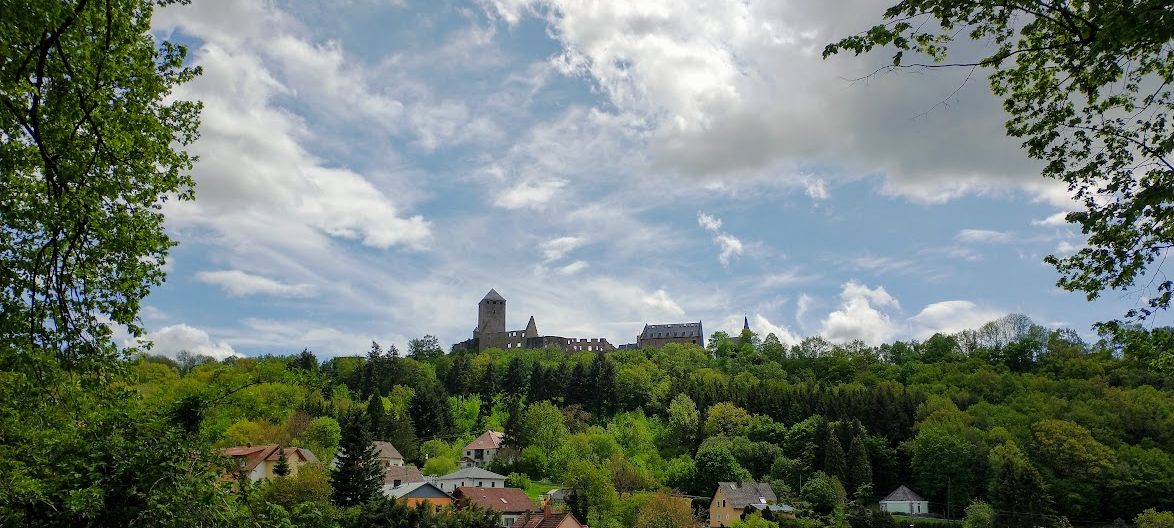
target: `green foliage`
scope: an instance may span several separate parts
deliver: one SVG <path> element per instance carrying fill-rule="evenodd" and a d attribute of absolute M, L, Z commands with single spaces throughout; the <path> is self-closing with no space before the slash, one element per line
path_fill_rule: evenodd
<path fill-rule="evenodd" d="M 805 482 L 802 487 L 801 495 L 804 500 L 811 504 L 812 509 L 817 513 L 823 515 L 829 514 L 841 504 L 841 500 L 833 483 L 832 484 L 831 477 L 818 472 L 815 476 Z"/>
<path fill-rule="evenodd" d="M 988 503 L 981 501 L 975 501 L 965 508 L 965 519 L 963 524 L 963 528 L 996 528 L 996 513 L 993 507 Z"/>
<path fill-rule="evenodd" d="M 992 474 L 988 494 L 991 506 L 995 508 L 999 526 L 1032 526 L 1041 524 L 1048 511 L 1050 499 L 1047 494 L 1044 481 L 1038 470 L 1014 442 L 1008 442 L 993 448 L 990 453 L 990 465 Z"/>
<path fill-rule="evenodd" d="M 506 487 L 522 489 L 527 489 L 532 485 L 532 481 L 524 475 L 519 473 L 514 472 L 509 474 L 506 481 Z"/>
<path fill-rule="evenodd" d="M 824 57 L 843 51 L 862 53 L 883 46 L 894 48 L 893 68 L 928 66 L 906 63 L 905 53 L 924 55 L 934 63 L 943 63 L 951 43 L 960 36 L 988 44 L 989 54 L 969 65 L 988 69 L 991 88 L 1005 102 L 1007 134 L 1022 139 L 1029 156 L 1046 162 L 1043 175 L 1064 182 L 1085 208 L 1066 217 L 1088 235 L 1088 245 L 1069 257 L 1049 256 L 1046 260 L 1063 274 L 1058 285 L 1073 291 L 1083 291 L 1091 301 L 1107 290 L 1144 290 L 1145 306 L 1127 311 L 1126 319 L 1145 319 L 1169 307 L 1174 282 L 1164 277 L 1159 270 L 1174 239 L 1174 166 L 1169 156 L 1174 147 L 1174 124 L 1166 118 L 1174 107 L 1174 66 L 1168 46 L 1174 34 L 1174 15 L 1163 2 L 1153 0 L 1045 3 L 1025 1 L 903 0 L 885 11 L 886 23 L 826 46 Z M 1120 324 L 1108 324 L 1107 330 L 1121 329 Z"/>
<path fill-rule="evenodd" d="M 729 402 L 720 402 L 709 407 L 706 414 L 705 432 L 706 436 L 722 435 L 731 437 L 741 434 L 742 430 L 750 423 L 750 416 L 745 410 Z"/>
<path fill-rule="evenodd" d="M 338 422 L 334 418 L 327 416 L 322 416 L 313 419 L 305 431 L 304 436 L 305 440 L 327 449 L 332 449 L 337 448 L 341 439 L 341 428 Z"/>
<path fill-rule="evenodd" d="M 309 502 L 316 508 L 329 511 L 330 505 L 331 489 L 329 472 L 326 467 L 320 464 L 305 464 L 299 467 L 296 474 L 292 476 L 281 476 L 267 481 L 261 488 L 261 497 L 267 502 L 281 506 L 292 513 L 299 505 Z"/>
<path fill-rule="evenodd" d="M 141 299 L 165 278 L 161 267 L 174 243 L 164 230 L 161 204 L 169 198 L 192 199 L 191 180 L 184 172 L 191 169 L 193 158 L 180 149 L 196 138 L 200 104 L 170 98 L 173 89 L 199 73 L 183 67 L 186 48 L 166 42 L 157 43 L 151 35 L 151 16 L 156 5 L 172 3 L 141 0 L 113 0 L 106 2 L 36 0 L 6 7 L 0 32 L 0 192 L 4 202 L 0 225 L 0 363 L 5 365 L 21 357 L 26 365 L 38 365 L 39 378 L 61 372 L 85 374 L 88 382 L 103 384 L 121 367 L 107 322 L 125 326 L 134 337 L 143 334 L 137 318 Z"/>
<path fill-rule="evenodd" d="M 363 414 L 353 411 L 345 417 L 342 429 L 342 435 L 337 456 L 337 466 L 331 471 L 330 478 L 332 489 L 331 499 L 334 504 L 343 507 L 356 506 L 367 502 L 378 493 L 383 483 L 382 468 L 373 444 L 373 437 Z"/>
<path fill-rule="evenodd" d="M 1174 513 L 1167 511 L 1160 512 L 1153 509 L 1147 509 L 1136 517 L 1135 522 L 1138 528 L 1174 528 Z"/>

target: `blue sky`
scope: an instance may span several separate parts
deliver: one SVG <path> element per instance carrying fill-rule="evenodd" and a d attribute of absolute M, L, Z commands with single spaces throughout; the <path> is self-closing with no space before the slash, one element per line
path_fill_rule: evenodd
<path fill-rule="evenodd" d="M 492 287 L 509 300 L 507 325 L 521 329 L 534 314 L 540 333 L 632 343 L 644 324 L 703 320 L 707 332 L 738 329 L 745 315 L 755 330 L 791 343 L 810 335 L 875 344 L 973 328 L 1007 313 L 1024 313 L 1041 325 L 1073 328 L 1091 339 L 1090 323 L 1121 316 L 1138 299 L 1111 293 L 1094 303 L 1054 287 L 1057 276 L 1042 257 L 1075 251 L 1084 241 L 1061 217 L 1074 205 L 1002 131 L 1003 112 L 981 77 L 966 83 L 967 70 L 865 77 L 888 56 L 819 58 L 824 43 L 868 27 L 888 5 L 878 1 L 758 0 L 603 2 L 580 0 L 326 0 L 320 1 L 202 0 L 156 13 L 156 34 L 185 43 L 204 74 L 174 95 L 204 101 L 201 137 L 190 149 L 201 158 L 194 172 L 197 201 L 167 204 L 167 229 L 180 243 L 167 263 L 168 281 L 147 299 L 142 317 L 157 354 L 175 355 L 181 349 L 210 355 L 288 353 L 308 348 L 322 356 L 364 353 L 372 340 L 403 348 L 409 339 L 433 333 L 446 345 L 467 338 L 476 322 L 476 302 Z"/>

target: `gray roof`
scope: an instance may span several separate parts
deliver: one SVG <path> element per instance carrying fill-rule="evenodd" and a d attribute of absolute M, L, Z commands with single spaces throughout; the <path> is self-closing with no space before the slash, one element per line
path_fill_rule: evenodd
<path fill-rule="evenodd" d="M 483 299 L 484 300 L 506 301 L 495 289 L 491 289 Z"/>
<path fill-rule="evenodd" d="M 387 490 L 386 494 L 394 498 L 409 497 L 423 498 L 428 497 L 440 498 L 443 497 L 453 498 L 451 495 L 428 482 L 412 482 Z"/>
<path fill-rule="evenodd" d="M 777 498 L 775 494 L 768 484 L 764 483 L 746 482 L 719 482 L 718 487 L 726 496 L 734 508 L 738 509 L 742 509 L 749 505 L 756 504 L 764 504 L 777 502 Z"/>
<path fill-rule="evenodd" d="M 646 324 L 643 331 L 638 338 L 643 339 L 651 339 L 681 337 L 701 337 L 702 327 L 700 321 L 695 323 L 688 323 L 666 324 L 656 325 Z"/>
<path fill-rule="evenodd" d="M 373 443 L 378 457 L 381 458 L 396 459 L 403 460 L 403 456 L 398 451 L 391 443 L 384 441 L 374 441 Z"/>
<path fill-rule="evenodd" d="M 924 499 L 902 484 L 895 490 L 883 499 L 881 502 L 924 502 Z"/>
<path fill-rule="evenodd" d="M 464 469 L 438 477 L 437 480 L 446 480 L 466 478 L 473 479 L 506 479 L 507 477 L 481 468 L 473 467 L 469 467 Z"/>
<path fill-rule="evenodd" d="M 415 466 L 390 466 L 384 469 L 384 480 L 386 484 L 393 484 L 397 479 L 402 483 L 420 482 L 424 482 L 425 480 L 421 472 Z"/>

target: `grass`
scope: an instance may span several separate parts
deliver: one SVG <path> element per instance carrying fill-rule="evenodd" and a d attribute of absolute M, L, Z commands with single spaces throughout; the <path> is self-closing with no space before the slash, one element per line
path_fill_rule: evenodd
<path fill-rule="evenodd" d="M 531 485 L 524 490 L 527 496 L 537 504 L 541 505 L 541 503 L 543 496 L 552 490 L 561 488 L 561 485 L 557 484 L 541 482 L 532 482 Z"/>

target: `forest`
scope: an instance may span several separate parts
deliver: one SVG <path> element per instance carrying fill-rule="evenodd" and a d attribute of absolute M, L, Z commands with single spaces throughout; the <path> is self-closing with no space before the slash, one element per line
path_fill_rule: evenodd
<path fill-rule="evenodd" d="M 404 351 L 374 343 L 364 356 L 321 359 L 308 350 L 295 355 L 227 359 L 143 356 L 135 360 L 136 388 L 151 406 L 174 407 L 193 394 L 222 393 L 220 401 L 201 415 L 201 425 L 213 447 L 271 443 L 304 446 L 325 461 L 333 458 L 349 421 L 364 425 L 373 438 L 390 441 L 427 475 L 454 472 L 463 446 L 487 429 L 504 431 L 509 455 L 495 459 L 489 469 L 523 483 L 546 482 L 578 491 L 570 509 L 590 526 L 637 526 L 637 514 L 660 492 L 690 495 L 703 510 L 719 481 L 767 481 L 781 501 L 798 507 L 797 519 L 752 520 L 764 526 L 894 526 L 892 518 L 876 513 L 876 501 L 903 484 L 929 501 L 933 516 L 974 526 L 1101 526 L 1161 522 L 1174 507 L 1174 404 L 1170 375 L 1146 359 L 1174 347 L 1171 329 L 1135 332 L 1128 345 L 1103 340 L 1091 345 L 1069 330 L 1051 330 L 1012 314 L 974 330 L 872 347 L 859 342 L 836 344 L 815 336 L 788 347 L 772 335 L 714 333 L 705 347 L 672 344 L 656 349 L 567 354 L 558 349 L 445 351 L 433 336 L 412 340 Z M 329 482 L 316 487 L 277 486 L 291 510 L 303 498 L 337 518 L 329 499 Z M 260 497 L 274 498 L 271 482 L 261 487 Z"/>

